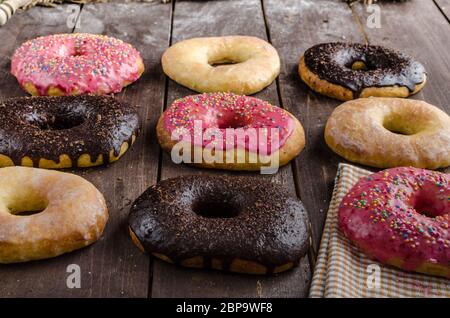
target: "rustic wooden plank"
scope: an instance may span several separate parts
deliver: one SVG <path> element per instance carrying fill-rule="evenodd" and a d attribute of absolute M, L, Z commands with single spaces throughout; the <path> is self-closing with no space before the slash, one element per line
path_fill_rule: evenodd
<path fill-rule="evenodd" d="M 154 265 L 152 295 L 154 297 L 300 297 L 306 295 L 310 279 L 310 271 L 307 257 L 304 257 L 299 267 L 290 272 L 270 277 L 259 277 L 243 275 L 229 274 L 213 271 L 192 270 L 178 267 L 156 260 Z M 183 2 L 177 1 L 175 5 L 172 39 L 173 43 L 186 39 L 199 36 L 213 36 L 242 34 L 255 36 L 266 39 L 267 37 L 260 0 L 247 1 L 241 0 L 239 1 Z M 228 172 L 192 168 L 185 165 L 176 165 L 172 163 L 169 155 L 164 154 L 161 171 L 161 178 L 163 179 L 185 174 L 231 174 Z M 266 176 L 295 195 L 291 164 L 279 170 L 276 175 Z M 177 98 L 195 93 L 171 81 L 168 88 L 168 104 Z M 279 105 L 276 84 L 274 83 L 269 87 L 255 96 L 269 101 L 275 105 Z M 234 173 L 232 174 L 250 175 L 250 173 Z M 256 172 L 251 175 L 260 175 Z"/>
<path fill-rule="evenodd" d="M 171 5 L 156 3 L 147 4 L 139 3 L 116 3 L 112 4 L 92 5 L 84 6 L 80 19 L 81 26 L 78 32 L 100 33 L 119 38 L 132 44 L 140 51 L 147 70 L 138 82 L 124 90 L 119 97 L 140 106 L 140 115 L 143 122 L 143 129 L 140 137 L 134 146 L 134 150 L 117 166 L 113 165 L 101 174 L 94 174 L 90 178 L 94 183 L 98 183 L 105 193 L 113 195 L 112 207 L 116 209 L 114 222 L 111 227 L 109 246 L 105 247 L 109 254 L 105 255 L 113 262 L 103 275 L 110 279 L 115 278 L 118 282 L 122 281 L 120 288 L 113 283 L 109 286 L 105 286 L 104 293 L 109 296 L 117 296 L 119 291 L 123 295 L 123 285 L 130 289 L 126 296 L 135 296 L 144 297 L 148 295 L 148 289 L 151 276 L 151 270 L 148 257 L 140 253 L 132 243 L 128 235 L 126 222 L 131 202 L 138 196 L 150 185 L 156 182 L 158 171 L 159 149 L 154 130 L 158 118 L 162 110 L 164 98 L 164 77 L 158 61 L 162 53 L 168 46 L 170 37 Z"/>
<path fill-rule="evenodd" d="M 403 3 L 381 3 L 381 29 L 365 27 L 365 31 L 371 44 L 380 44 L 400 50 L 415 57 L 424 64 L 428 74 L 427 83 L 423 90 L 411 98 L 426 101 L 442 109 L 450 115 L 450 97 L 449 93 L 450 73 L 450 53 L 449 49 L 450 37 L 450 25 L 439 9 L 432 1 L 410 1 Z M 364 26 L 368 14 L 362 5 L 355 5 L 353 8 Z M 450 172 L 450 168 L 446 168 L 445 172 Z"/>
<path fill-rule="evenodd" d="M 300 79 L 297 71 L 299 59 L 306 49 L 316 44 L 324 42 L 345 41 L 363 42 L 364 38 L 347 4 L 340 1 L 328 0 L 319 0 L 315 1 L 305 0 L 264 0 L 263 2 L 272 43 L 277 49 L 282 59 L 281 73 L 279 79 L 281 99 L 284 107 L 297 116 L 304 126 L 306 134 L 306 147 L 295 162 L 295 175 L 298 186 L 299 194 L 309 212 L 312 224 L 314 249 L 317 250 L 320 242 L 323 227 L 330 200 L 338 163 L 344 160 L 332 152 L 324 142 L 323 132 L 326 121 L 333 110 L 340 102 L 312 92 Z"/>
<path fill-rule="evenodd" d="M 127 217 L 131 202 L 148 186 L 156 182 L 158 167 L 159 150 L 154 133 L 154 126 L 163 106 L 164 78 L 159 65 L 160 56 L 169 43 L 171 6 L 157 3 L 148 4 L 134 3 L 132 4 L 115 4 L 85 5 L 81 14 L 78 32 L 101 33 L 116 37 L 132 43 L 142 54 L 146 67 L 146 71 L 140 80 L 124 90 L 118 97 L 141 106 L 140 113 L 143 123 L 143 130 L 135 145 L 120 161 L 107 167 L 75 171 L 95 184 L 105 196 L 110 210 L 110 218 L 103 236 L 100 241 L 88 248 L 53 259 L 26 264 L 9 266 L 1 272 L 2 278 L 1 290 L 13 296 L 104 297 L 147 297 L 150 277 L 150 259 L 139 251 L 132 243 L 127 233 Z M 73 263 L 81 266 L 81 289 L 67 289 L 66 284 L 66 266 Z M 57 28 L 51 28 L 48 33 L 58 33 Z"/>
<path fill-rule="evenodd" d="M 434 0 L 434 1 L 438 7 L 439 7 L 441 11 L 446 17 L 449 22 L 450 22 L 450 0 Z"/>
<path fill-rule="evenodd" d="M 46 35 L 56 33 L 69 33 L 73 30 L 67 26 L 66 21 L 67 20 L 66 5 L 62 5 L 54 9 L 36 7 L 28 11 L 16 13 L 6 25 L 0 28 L 0 36 L 2 43 L 0 50 L 0 98 L 27 95 L 20 88 L 16 80 L 10 73 L 10 61 L 15 48 L 19 46 L 22 42 L 40 35 Z M 67 276 L 66 267 L 69 264 L 78 262 L 79 256 L 78 252 L 74 252 L 69 259 L 64 256 L 49 261 L 33 262 L 25 264 L 7 265 L 0 265 L 0 297 L 45 296 L 51 294 L 55 290 L 64 288 L 68 291 L 65 281 Z M 90 254 L 92 249 L 86 249 L 86 253 Z M 86 275 L 86 280 L 90 278 Z"/>

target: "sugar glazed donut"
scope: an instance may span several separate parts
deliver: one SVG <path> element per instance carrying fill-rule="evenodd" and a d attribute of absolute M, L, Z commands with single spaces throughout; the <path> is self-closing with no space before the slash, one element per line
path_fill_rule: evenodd
<path fill-rule="evenodd" d="M 297 198 L 289 196 L 284 190 L 262 178 L 228 177 L 208 176 L 186 176 L 165 180 L 147 189 L 132 205 L 129 217 L 130 234 L 135 244 L 141 249 L 165 261 L 188 267 L 205 268 L 252 274 L 267 274 L 283 272 L 295 266 L 307 251 L 309 235 L 308 219 L 302 203 Z"/>
<path fill-rule="evenodd" d="M 325 128 L 325 140 L 329 147 L 338 154 L 348 160 L 366 165 L 383 168 L 402 166 L 411 166 L 422 168 L 434 169 L 450 166 L 450 118 L 446 113 L 434 106 L 422 101 L 397 98 L 365 98 L 347 102 L 336 108 L 329 118 Z"/>
<path fill-rule="evenodd" d="M 324 43 L 312 47 L 305 52 L 299 63 L 299 74 L 303 81 L 313 90 L 321 94 L 344 101 L 372 96 L 379 97 L 407 97 L 420 91 L 426 83 L 426 74 L 423 65 L 412 58 L 400 52 L 380 46 L 368 45 L 353 43 Z"/>
<path fill-rule="evenodd" d="M 139 130 L 139 119 L 135 107 L 108 96 L 81 95 L 83 96 L 35 97 L 12 98 L 0 102 L 0 167 L 19 165 L 33 167 L 50 168 L 90 167 L 114 162 L 122 156 L 134 142 Z"/>
<path fill-rule="evenodd" d="M 59 95 L 100 94 L 119 93 L 123 87 L 137 80 L 144 71 L 143 61 L 138 51 L 129 44 L 117 39 L 101 35 L 76 33 L 74 34 L 59 34 L 35 38 L 22 44 L 16 51 L 11 62 L 11 72 L 17 79 L 20 85 L 31 95 Z"/>
<path fill-rule="evenodd" d="M 0 169 L 0 191 L 2 195 L 0 199 L 0 263 L 12 263 L 49 258 L 81 248 L 93 243 L 101 236 L 108 218 L 108 213 L 104 198 L 100 192 L 88 181 L 76 175 L 49 170 L 23 167 L 9 167 Z"/>
<path fill-rule="evenodd" d="M 392 265 L 407 271 L 413 271 L 450 278 L 450 176 L 447 174 L 414 168 L 401 167 L 386 170 L 361 179 L 342 200 L 339 212 L 339 226 L 345 236 L 367 254 L 383 263 Z"/>
<path fill-rule="evenodd" d="M 167 49 L 162 57 L 162 66 L 165 73 L 173 80 L 195 91 L 202 92 L 230 92 L 247 95 L 255 93 L 270 85 L 280 72 L 280 60 L 277 52 L 274 47 L 264 40 L 255 37 L 243 36 L 225 36 L 219 37 L 195 38 L 179 42 Z"/>
<path fill-rule="evenodd" d="M 207 93 L 189 96 L 177 100 L 166 110 L 160 118 L 157 125 L 157 134 L 159 142 L 164 150 L 171 152 L 182 153 L 182 161 L 177 162 L 191 163 L 201 167 L 234 170 L 250 170 L 269 169 L 287 164 L 293 158 L 298 155 L 305 145 L 305 138 L 303 128 L 298 120 L 290 113 L 269 103 L 255 98 L 229 93 Z"/>

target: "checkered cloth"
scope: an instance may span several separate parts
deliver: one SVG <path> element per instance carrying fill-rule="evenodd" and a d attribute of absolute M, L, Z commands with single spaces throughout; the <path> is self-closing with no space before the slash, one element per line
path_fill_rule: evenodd
<path fill-rule="evenodd" d="M 338 229 L 338 210 L 340 202 L 353 185 L 362 177 L 369 175 L 372 172 L 346 164 L 340 164 L 335 181 L 335 186 L 326 221 L 310 291 L 310 297 L 435 297 L 450 297 L 450 280 L 443 278 L 429 276 L 416 273 L 408 273 L 389 266 L 383 265 L 369 258 L 350 243 Z"/>

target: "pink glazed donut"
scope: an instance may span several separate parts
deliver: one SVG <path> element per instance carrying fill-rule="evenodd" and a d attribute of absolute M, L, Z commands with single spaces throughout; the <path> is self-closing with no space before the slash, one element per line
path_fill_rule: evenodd
<path fill-rule="evenodd" d="M 213 149 L 214 156 L 217 160 L 210 162 L 203 157 L 200 161 L 187 162 L 201 167 L 234 170 L 258 170 L 271 160 L 276 160 L 280 166 L 285 165 L 302 150 L 305 144 L 304 130 L 299 121 L 290 113 L 265 101 L 256 98 L 230 93 L 207 93 L 199 95 L 192 95 L 175 101 L 163 114 L 158 121 L 157 130 L 158 139 L 163 149 L 169 152 L 182 140 L 191 153 Z M 181 135 L 181 138 L 172 139 L 173 134 Z M 256 155 L 254 162 L 251 155 Z"/>
<path fill-rule="evenodd" d="M 115 38 L 99 35 L 78 33 L 80 34 L 59 34 L 35 38 L 22 44 L 15 52 L 11 64 L 11 72 L 17 79 L 20 85 L 31 95 L 40 96 L 50 95 L 57 96 L 61 95 L 100 94 L 118 93 L 126 86 L 137 80 L 144 71 L 143 61 L 138 51 L 129 44 Z"/>
<path fill-rule="evenodd" d="M 412 271 L 450 278 L 450 236 L 449 232 L 450 218 L 450 176 L 446 174 L 412 167 L 400 167 L 381 171 L 361 179 L 344 198 L 340 206 L 339 215 L 339 226 L 347 238 L 367 254 L 383 263 L 392 265 L 407 271 Z"/>

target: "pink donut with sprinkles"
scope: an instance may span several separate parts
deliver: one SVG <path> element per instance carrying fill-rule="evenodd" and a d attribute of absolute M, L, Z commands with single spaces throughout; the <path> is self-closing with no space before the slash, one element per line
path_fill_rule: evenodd
<path fill-rule="evenodd" d="M 129 44 L 117 39 L 103 35 L 85 34 L 59 34 L 35 38 L 22 44 L 14 53 L 11 64 L 11 72 L 17 79 L 22 88 L 32 95 L 39 96 L 50 96 L 92 94 L 107 94 L 120 92 L 122 88 L 137 80 L 142 74 L 144 70 L 143 61 L 138 51 Z"/>
<path fill-rule="evenodd" d="M 204 93 L 206 94 L 188 96 L 177 100 L 165 111 L 158 121 L 157 130 L 158 139 L 163 149 L 172 153 L 172 160 L 177 153 L 182 157 L 179 162 L 190 163 L 201 167 L 234 170 L 258 170 L 262 167 L 273 165 L 282 166 L 298 155 L 305 145 L 304 131 L 299 121 L 290 113 L 265 101 L 256 98 L 230 93 Z"/>
<path fill-rule="evenodd" d="M 345 236 L 367 254 L 385 264 L 393 265 L 406 271 L 412 271 L 450 278 L 450 175 L 418 168 L 402 167 L 382 171 L 361 179 L 342 200 L 339 212 L 339 226 Z"/>

